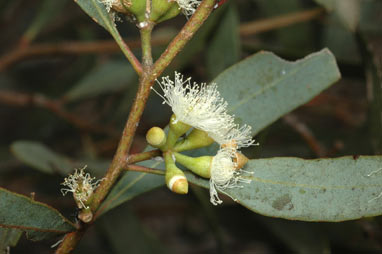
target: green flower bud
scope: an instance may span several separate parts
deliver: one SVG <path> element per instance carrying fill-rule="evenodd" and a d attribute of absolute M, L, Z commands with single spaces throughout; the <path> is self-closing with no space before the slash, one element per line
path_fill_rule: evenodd
<path fill-rule="evenodd" d="M 111 8 L 116 11 L 134 17 L 138 23 L 150 21 L 154 23 L 158 23 L 177 16 L 180 12 L 179 6 L 176 1 L 170 0 L 155 0 L 151 1 L 151 6 L 146 7 L 147 0 L 101 0 L 109 10 Z"/>
<path fill-rule="evenodd" d="M 191 126 L 180 121 L 176 119 L 176 118 L 175 114 L 173 114 L 170 119 L 169 125 L 170 129 L 169 130 L 166 144 L 163 148 L 162 150 L 165 151 L 174 147 L 175 144 L 179 138 L 181 136 L 187 132 L 191 127 Z"/>
<path fill-rule="evenodd" d="M 214 141 L 206 132 L 198 129 L 195 129 L 191 131 L 191 132 L 185 139 L 177 143 L 174 148 L 175 151 L 179 152 L 183 151 L 196 149 L 204 147 L 211 145 Z"/>
<path fill-rule="evenodd" d="M 210 178 L 211 176 L 210 167 L 211 169 L 211 164 L 213 157 L 211 156 L 203 156 L 195 158 L 191 157 L 175 152 L 174 155 L 176 159 L 176 161 L 183 165 L 196 174 L 202 177 L 206 178 Z"/>
<path fill-rule="evenodd" d="M 180 13 L 180 9 L 178 4 L 174 1 L 168 0 L 156 0 L 152 1 L 152 7 L 149 20 L 158 23 L 170 19 L 176 16 Z"/>
<path fill-rule="evenodd" d="M 157 127 L 153 127 L 147 132 L 146 137 L 146 139 L 149 144 L 154 147 L 159 148 L 165 145 L 166 141 L 166 135 L 162 128 Z"/>
<path fill-rule="evenodd" d="M 168 152 L 164 154 L 164 155 L 166 166 L 166 170 L 165 179 L 167 187 L 173 192 L 180 194 L 187 194 L 188 192 L 188 182 L 182 170 L 181 170 L 176 166 L 171 154 Z"/>

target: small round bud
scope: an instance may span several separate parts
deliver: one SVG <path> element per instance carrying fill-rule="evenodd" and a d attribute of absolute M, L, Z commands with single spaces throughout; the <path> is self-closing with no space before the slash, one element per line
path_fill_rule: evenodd
<path fill-rule="evenodd" d="M 158 148 L 163 146 L 166 142 L 166 135 L 162 128 L 157 127 L 153 127 L 147 132 L 146 137 L 146 139 L 149 144 L 154 147 Z"/>

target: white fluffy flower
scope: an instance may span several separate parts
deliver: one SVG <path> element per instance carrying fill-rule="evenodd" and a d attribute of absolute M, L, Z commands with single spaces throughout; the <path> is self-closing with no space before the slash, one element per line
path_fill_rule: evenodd
<path fill-rule="evenodd" d="M 221 148 L 217 153 L 212 160 L 211 166 L 210 191 L 210 200 L 212 204 L 217 205 L 222 203 L 221 199 L 219 198 L 217 190 L 222 192 L 229 196 L 229 195 L 223 191 L 230 188 L 241 187 L 240 183 L 250 183 L 250 180 L 246 179 L 241 176 L 242 170 L 237 169 L 237 165 L 234 161 L 236 150 L 231 148 Z"/>
<path fill-rule="evenodd" d="M 61 185 L 67 186 L 69 188 L 62 188 L 61 193 L 65 196 L 68 192 L 72 192 L 75 199 L 80 209 L 84 208 L 88 208 L 84 203 L 88 200 L 98 186 L 100 181 L 103 179 L 95 181 L 95 177 L 91 177 L 89 173 L 84 173 L 86 166 L 80 169 L 75 169 L 75 173 L 71 175 L 64 179 L 64 181 Z"/>
<path fill-rule="evenodd" d="M 212 138 L 221 145 L 234 142 L 237 149 L 254 144 L 251 134 L 251 127 L 246 125 L 240 127 L 234 123 L 234 116 L 227 114 L 227 104 L 221 96 L 215 83 L 208 85 L 205 83 L 198 85 L 197 83 L 191 84 L 190 78 L 183 80 L 183 76 L 179 73 L 175 72 L 175 81 L 171 81 L 169 77 L 162 78 L 162 82 L 158 82 L 162 89 L 164 94 L 163 96 L 157 92 L 171 108 L 175 115 L 177 120 L 204 131 Z"/>
<path fill-rule="evenodd" d="M 181 9 L 183 14 L 186 16 L 190 16 L 193 15 L 196 10 L 200 4 L 201 2 L 201 0 L 176 0 L 176 1 Z"/>

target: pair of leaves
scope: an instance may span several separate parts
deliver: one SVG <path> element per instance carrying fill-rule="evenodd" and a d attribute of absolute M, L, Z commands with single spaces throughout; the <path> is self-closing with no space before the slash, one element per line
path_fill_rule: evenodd
<path fill-rule="evenodd" d="M 237 200 L 237 202 L 254 211 L 264 215 L 304 221 L 341 221 L 382 214 L 382 206 L 379 201 L 379 197 L 382 190 L 382 158 L 378 156 L 362 156 L 358 158 L 349 157 L 314 160 L 304 160 L 296 158 L 279 158 L 252 160 L 247 164 L 245 170 L 254 172 L 253 176 L 247 176 L 252 179 L 252 184 L 244 184 L 242 188 L 227 190 L 228 194 Z M 261 52 L 231 67 L 217 77 L 214 81 L 218 83 L 221 94 L 229 103 L 229 111 L 245 122 L 253 126 L 253 134 L 257 133 L 283 115 L 309 100 L 333 83 L 340 77 L 334 58 L 327 49 L 295 62 L 287 62 L 268 52 Z M 142 193 L 165 183 L 162 177 L 136 173 L 129 173 L 120 180 L 110 194 L 104 204 L 104 212 Z M 189 173 L 188 178 L 191 183 L 208 188 L 208 181 Z M 142 164 L 149 167 L 164 168 L 157 162 L 149 161 Z M 149 176 L 150 178 L 144 188 L 137 188 L 144 185 Z"/>

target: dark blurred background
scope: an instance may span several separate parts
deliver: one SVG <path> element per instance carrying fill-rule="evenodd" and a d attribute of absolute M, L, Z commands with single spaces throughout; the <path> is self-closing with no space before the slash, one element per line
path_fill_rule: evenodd
<path fill-rule="evenodd" d="M 75 205 L 71 197 L 61 197 L 60 187 L 63 177 L 73 169 L 86 163 L 98 178 L 105 172 L 113 155 L 137 88 L 137 77 L 108 33 L 85 14 L 75 2 L 70 0 L 0 0 L 0 186 L 27 195 L 34 191 L 35 199 L 49 204 L 58 209 L 71 219 L 75 219 Z M 210 81 L 227 67 L 261 50 L 271 51 L 288 60 L 295 60 L 328 46 L 336 57 L 343 77 L 340 81 L 308 103 L 282 118 L 264 130 L 256 137 L 260 145 L 243 152 L 251 158 L 264 158 L 278 156 L 293 156 L 305 158 L 331 157 L 382 154 L 382 125 L 381 120 L 382 98 L 382 0 L 340 0 L 326 1 L 300 0 L 229 0 L 214 12 L 198 33 L 169 67 L 164 75 L 179 71 L 199 82 Z M 215 207 L 209 203 L 208 192 L 193 185 L 188 196 L 177 196 L 163 187 L 144 194 L 109 212 L 90 228 L 75 253 L 338 253 L 382 253 L 382 225 L 379 217 L 340 223 L 307 223 L 265 217 L 254 213 L 226 198 L 221 206 Z M 161 106 L 161 99 L 152 93 L 139 127 L 132 152 L 142 151 L 146 145 L 144 137 L 146 131 L 154 125 L 163 127 L 167 124 L 170 114 L 170 107 Z M 188 19 L 181 15 L 174 19 L 159 24 L 155 29 L 153 37 L 154 57 L 158 57 L 171 39 Z M 11 248 L 11 253 L 52 253 L 50 246 L 60 238 L 34 243 L 23 236 L 15 247 Z M 122 17 L 122 22 L 117 22 L 118 29 L 139 57 L 139 35 L 136 26 Z M 49 165 L 48 157 L 55 161 L 62 160 L 61 164 Z M 316 2 L 325 3 L 333 11 L 329 11 Z"/>

